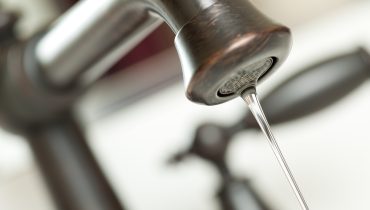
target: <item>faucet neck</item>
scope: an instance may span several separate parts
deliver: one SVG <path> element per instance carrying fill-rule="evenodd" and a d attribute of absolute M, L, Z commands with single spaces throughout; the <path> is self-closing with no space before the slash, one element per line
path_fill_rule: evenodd
<path fill-rule="evenodd" d="M 60 19 L 56 23 L 36 44 L 35 57 L 50 84 L 62 88 L 70 86 L 86 86 L 98 79 L 102 74 L 140 42 L 159 25 L 161 19 L 149 14 L 158 14 L 172 29 L 176 34 L 175 44 L 179 54 L 184 75 L 188 98 L 196 102 L 212 105 L 227 101 L 238 96 L 244 87 L 254 86 L 260 77 L 265 78 L 285 60 L 290 48 L 290 33 L 288 28 L 272 21 L 261 13 L 247 0 L 106 0 L 102 1 L 86 0 L 78 3 Z M 223 94 L 222 88 L 230 84 L 236 88 L 227 88 L 227 94 Z"/>
<path fill-rule="evenodd" d="M 53 25 L 49 29 L 41 38 L 36 45 L 35 54 L 36 59 L 45 75 L 53 86 L 60 87 L 70 86 L 72 84 L 85 85 L 89 84 L 97 79 L 118 60 L 128 52 L 157 27 L 162 19 L 177 33 L 181 28 L 201 11 L 210 6 L 217 0 L 107 0 L 101 1 L 87 0 L 78 3 L 68 11 Z M 152 13 L 157 15 L 150 15 L 148 11 Z M 161 18 L 154 17 L 159 15 Z"/>

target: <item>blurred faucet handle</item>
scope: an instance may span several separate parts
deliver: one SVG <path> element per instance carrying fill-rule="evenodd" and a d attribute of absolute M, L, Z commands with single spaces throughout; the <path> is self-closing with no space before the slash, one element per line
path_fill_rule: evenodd
<path fill-rule="evenodd" d="M 323 109 L 341 99 L 350 93 L 368 79 L 370 75 L 370 56 L 365 49 L 360 48 L 350 53 L 344 54 L 324 60 L 306 68 L 284 81 L 265 97 L 260 101 L 271 124 L 278 124 L 294 120 L 308 115 Z M 234 126 L 240 130 L 248 128 L 259 128 L 252 115 L 248 112 L 244 118 Z"/>
<path fill-rule="evenodd" d="M 188 157 L 193 155 L 205 160 L 215 166 L 220 173 L 220 174 L 224 175 L 229 173 L 226 163 L 226 155 L 229 145 L 231 141 L 232 134 L 230 134 L 229 129 L 223 126 L 211 123 L 204 123 L 198 127 L 195 133 L 189 148 L 172 156 L 168 162 L 171 164 L 178 163 L 184 161 Z"/>

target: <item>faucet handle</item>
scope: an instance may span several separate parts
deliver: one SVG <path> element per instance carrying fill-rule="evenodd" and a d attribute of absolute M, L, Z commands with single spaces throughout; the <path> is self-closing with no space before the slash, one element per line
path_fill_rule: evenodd
<path fill-rule="evenodd" d="M 220 0 L 202 11 L 188 22 L 178 31 L 175 41 L 182 65 L 187 97 L 192 101 L 209 105 L 213 105 L 222 103 L 239 96 L 244 89 L 256 85 L 259 80 L 266 77 L 286 59 L 291 45 L 291 37 L 289 29 L 283 25 L 277 24 L 272 21 L 259 12 L 254 6 L 247 1 L 243 0 Z"/>

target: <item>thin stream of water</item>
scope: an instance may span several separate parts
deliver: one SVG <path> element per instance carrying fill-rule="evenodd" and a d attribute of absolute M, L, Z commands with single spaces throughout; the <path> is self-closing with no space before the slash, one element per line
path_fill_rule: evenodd
<path fill-rule="evenodd" d="M 256 90 L 253 88 L 245 90 L 241 96 L 248 105 L 251 111 L 258 123 L 261 129 L 265 135 L 268 139 L 272 149 L 281 167 L 284 172 L 286 177 L 298 200 L 301 206 L 302 210 L 309 210 L 308 206 L 290 169 L 273 135 L 269 124 L 263 112 L 262 108 L 256 95 Z"/>

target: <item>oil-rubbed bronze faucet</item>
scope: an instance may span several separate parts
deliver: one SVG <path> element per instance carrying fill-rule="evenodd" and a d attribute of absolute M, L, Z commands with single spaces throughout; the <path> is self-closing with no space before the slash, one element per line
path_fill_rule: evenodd
<path fill-rule="evenodd" d="M 218 104 L 233 98 L 243 89 L 254 84 L 259 78 L 265 76 L 285 60 L 290 48 L 290 36 L 289 29 L 273 22 L 261 14 L 247 0 L 107 0 L 103 1 L 84 1 L 71 10 L 42 37 L 35 46 L 36 58 L 40 64 L 47 78 L 53 85 L 64 86 L 76 81 L 86 83 L 95 80 L 97 74 L 109 68 L 115 61 L 132 48 L 152 30 L 156 27 L 162 18 L 172 29 L 176 35 L 175 43 L 181 61 L 188 98 L 196 102 L 208 104 Z"/>
<path fill-rule="evenodd" d="M 289 29 L 268 19 L 258 11 L 246 0 L 85 0 L 77 4 L 48 29 L 28 41 L 13 41 L 2 47 L 0 64 L 1 68 L 0 83 L 0 122 L 10 130 L 27 137 L 43 170 L 60 209 L 77 210 L 113 210 L 122 209 L 85 144 L 85 139 L 70 114 L 70 109 L 81 93 L 120 58 L 128 52 L 164 20 L 176 34 L 175 43 L 182 65 L 187 97 L 192 101 L 209 105 L 219 104 L 236 97 L 246 88 L 257 85 L 257 81 L 265 78 L 285 60 L 290 48 L 291 38 Z"/>

